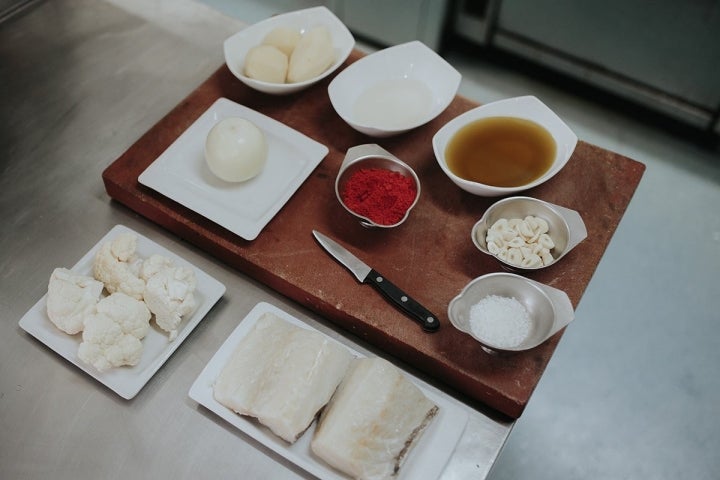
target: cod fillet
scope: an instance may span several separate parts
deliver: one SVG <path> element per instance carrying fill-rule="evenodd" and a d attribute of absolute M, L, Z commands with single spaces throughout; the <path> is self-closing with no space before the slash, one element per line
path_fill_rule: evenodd
<path fill-rule="evenodd" d="M 330 340 L 320 333 L 296 326 L 270 313 L 265 313 L 238 345 L 216 381 L 213 391 L 215 400 L 239 414 L 254 417 L 278 436 L 291 443 L 297 440 L 312 422 L 320 409 L 328 402 L 344 375 L 354 357 L 346 348 Z"/>
<path fill-rule="evenodd" d="M 438 407 L 396 367 L 385 360 L 376 357 L 356 359 L 321 416 L 318 427 L 311 442 L 312 451 L 329 464 L 356 479 L 386 479 L 395 477 L 408 454 L 438 411 Z"/>

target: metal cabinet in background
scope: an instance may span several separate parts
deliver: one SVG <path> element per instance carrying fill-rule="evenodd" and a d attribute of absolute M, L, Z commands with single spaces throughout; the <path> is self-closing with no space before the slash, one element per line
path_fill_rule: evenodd
<path fill-rule="evenodd" d="M 37 2 L 39 0 L 0 0 L 0 23 L 19 13 L 26 8 L 32 4 Z"/>
<path fill-rule="evenodd" d="M 414 40 L 420 40 L 435 51 L 439 49 L 449 1 L 442 0 L 331 0 L 326 2 L 333 11 L 348 27 L 355 34 L 382 45 L 394 45 Z"/>
<path fill-rule="evenodd" d="M 718 121 L 720 114 L 720 0 L 695 0 L 691 2 L 627 0 L 493 0 L 482 1 L 462 0 L 456 3 L 453 24 L 457 33 L 472 41 L 510 52 L 640 103 L 701 128 L 720 132 Z"/>

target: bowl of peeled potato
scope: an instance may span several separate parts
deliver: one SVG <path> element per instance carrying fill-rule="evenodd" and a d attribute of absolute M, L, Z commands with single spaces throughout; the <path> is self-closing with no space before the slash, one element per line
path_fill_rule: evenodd
<path fill-rule="evenodd" d="M 231 72 L 243 83 L 256 90 L 270 94 L 281 95 L 293 93 L 309 87 L 335 71 L 348 57 L 355 45 L 354 37 L 343 23 L 326 7 L 320 6 L 277 15 L 249 26 L 224 41 L 224 54 L 226 63 Z"/>

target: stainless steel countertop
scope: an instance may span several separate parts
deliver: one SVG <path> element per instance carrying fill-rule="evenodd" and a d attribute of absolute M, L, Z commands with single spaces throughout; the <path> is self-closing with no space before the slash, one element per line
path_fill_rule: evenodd
<path fill-rule="evenodd" d="M 221 42 L 243 25 L 190 0 L 58 0 L 38 3 L 20 15 L 0 25 L 0 173 L 0 430 L 0 478 L 265 478 L 282 479 L 310 477 L 305 472 L 224 422 L 189 398 L 188 389 L 217 349 L 257 301 L 269 302 L 362 352 L 385 355 L 348 337 L 321 318 L 222 263 L 109 199 L 101 182 L 101 171 L 223 63 Z M 50 273 L 57 266 L 72 266 L 115 224 L 126 225 L 188 260 L 226 285 L 227 294 L 134 399 L 127 402 L 18 328 L 18 320 L 45 294 Z M 466 404 L 471 419 L 441 478 L 446 479 L 486 478 L 512 427 L 512 423 L 494 418 L 474 405 Z"/>

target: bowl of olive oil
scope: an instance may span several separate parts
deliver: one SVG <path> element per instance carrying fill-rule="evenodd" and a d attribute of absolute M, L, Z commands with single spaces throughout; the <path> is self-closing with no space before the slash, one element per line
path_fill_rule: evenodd
<path fill-rule="evenodd" d="M 562 169 L 570 158 L 577 143 L 577 136 L 553 111 L 534 96 L 524 96 L 502 100 L 477 107 L 455 118 L 442 127 L 433 137 L 433 147 L 436 159 L 447 176 L 457 185 L 464 190 L 477 195 L 490 197 L 508 195 L 535 187 L 550 179 Z"/>

